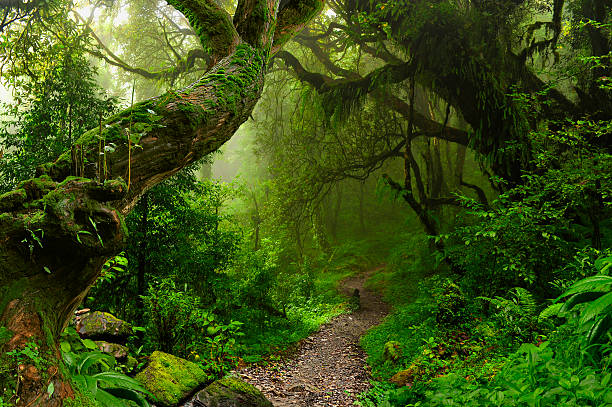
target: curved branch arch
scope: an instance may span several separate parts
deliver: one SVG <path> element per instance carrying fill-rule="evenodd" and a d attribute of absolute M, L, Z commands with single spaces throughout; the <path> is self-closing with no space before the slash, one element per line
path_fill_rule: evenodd
<path fill-rule="evenodd" d="M 233 20 L 211 0 L 171 0 L 170 4 L 186 15 L 212 59 L 213 67 L 200 79 L 188 87 L 142 102 L 110 118 L 85 134 L 54 162 L 40 167 L 36 178 L 20 184 L 17 189 L 0 197 L 0 325 L 12 333 L 7 343 L 0 343 L 0 357 L 33 341 L 40 343 L 41 353 L 48 360 L 44 372 L 33 365 L 25 365 L 19 388 L 19 405 L 57 407 L 74 395 L 71 385 L 63 375 L 56 341 L 72 314 L 96 279 L 105 260 L 122 249 L 126 232 L 123 219 L 147 189 L 176 173 L 190 163 L 219 148 L 249 116 L 261 94 L 269 58 L 276 52 L 322 9 L 324 0 L 289 0 L 279 9 L 280 0 L 240 0 Z M 36 233 L 37 245 L 28 250 L 27 243 Z M 45 392 L 50 381 L 54 384 L 55 392 L 50 396 Z"/>

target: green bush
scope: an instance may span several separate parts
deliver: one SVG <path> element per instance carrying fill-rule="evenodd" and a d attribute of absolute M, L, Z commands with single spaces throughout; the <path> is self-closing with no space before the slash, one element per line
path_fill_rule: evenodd
<path fill-rule="evenodd" d="M 451 280 L 447 278 L 442 278 L 435 276 L 432 280 L 432 298 L 436 308 L 435 313 L 436 323 L 447 326 L 459 326 L 463 323 L 467 322 L 468 316 L 468 311 L 466 310 L 467 300 L 461 288 Z"/>
<path fill-rule="evenodd" d="M 532 344 L 524 344 L 518 352 L 510 357 L 500 372 L 490 381 L 468 380 L 457 374 L 451 374 L 434 380 L 427 389 L 397 391 L 388 397 L 394 405 L 403 406 L 531 406 L 535 407 L 554 406 L 600 406 L 612 403 L 612 387 L 609 386 L 612 373 L 596 366 L 584 365 L 575 365 L 562 358 L 556 357 L 556 351 L 546 341 L 538 347 Z"/>

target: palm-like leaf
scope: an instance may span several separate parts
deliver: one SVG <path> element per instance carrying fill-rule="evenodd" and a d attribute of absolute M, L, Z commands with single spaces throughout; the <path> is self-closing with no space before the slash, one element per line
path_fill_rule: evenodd
<path fill-rule="evenodd" d="M 562 307 L 559 310 L 560 313 L 574 309 L 579 305 L 583 305 L 580 315 L 579 324 L 582 330 L 587 332 L 587 341 L 591 343 L 600 338 L 608 332 L 612 323 L 612 277 L 604 274 L 597 275 L 583 279 L 575 283 L 565 292 L 554 301 L 569 297 Z M 608 270 L 611 263 L 609 258 L 597 260 L 596 265 L 602 273 Z"/>
<path fill-rule="evenodd" d="M 142 407 L 149 407 L 149 404 L 143 396 L 143 394 L 153 397 L 142 385 L 140 382 L 121 373 L 109 370 L 116 362 L 113 356 L 99 352 L 89 352 L 78 355 L 70 352 L 64 354 L 64 360 L 71 373 L 71 378 L 76 386 L 88 392 L 104 407 L 116 407 L 127 406 L 126 401 L 131 401 Z M 90 371 L 94 366 L 98 366 L 97 370 L 103 370 L 95 374 Z"/>
<path fill-rule="evenodd" d="M 563 298 L 574 294 L 588 292 L 609 292 L 612 288 L 612 277 L 605 275 L 598 275 L 586 278 L 575 283 L 565 292 L 558 298 Z"/>
<path fill-rule="evenodd" d="M 143 396 L 139 393 L 133 390 L 122 388 L 112 388 L 103 390 L 115 397 L 120 399 L 129 400 L 135 403 L 140 407 L 149 407 L 149 404 Z"/>

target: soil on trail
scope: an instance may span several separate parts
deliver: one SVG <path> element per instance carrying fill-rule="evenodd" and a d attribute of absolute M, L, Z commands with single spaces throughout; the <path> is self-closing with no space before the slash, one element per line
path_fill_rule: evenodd
<path fill-rule="evenodd" d="M 288 359 L 264 367 L 250 366 L 237 372 L 243 379 L 259 388 L 276 407 L 341 407 L 352 406 L 357 394 L 369 389 L 370 372 L 366 370 L 366 356 L 359 344 L 360 337 L 370 328 L 380 323 L 389 310 L 389 306 L 383 302 L 378 294 L 364 288 L 364 284 L 368 277 L 382 268 L 378 268 L 346 279 L 341 283 L 340 288 L 343 294 L 350 297 L 357 288 L 360 293 L 360 309 L 353 313 L 340 315 L 321 327 L 319 331 L 313 334 L 299 343 L 296 350 Z"/>

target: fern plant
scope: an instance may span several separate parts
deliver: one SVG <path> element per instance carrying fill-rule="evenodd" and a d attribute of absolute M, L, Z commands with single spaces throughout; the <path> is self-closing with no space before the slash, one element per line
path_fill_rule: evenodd
<path fill-rule="evenodd" d="M 139 382 L 121 373 L 112 370 L 116 362 L 113 356 L 96 351 L 76 354 L 71 352 L 63 352 L 63 358 L 69 370 L 73 382 L 80 388 L 88 392 L 104 407 L 112 407 L 127 406 L 130 401 L 141 407 L 150 407 L 143 394 L 151 396 Z"/>
<path fill-rule="evenodd" d="M 518 339 L 527 340 L 531 339 L 531 335 L 537 328 L 535 315 L 537 306 L 532 294 L 526 289 L 519 287 L 515 287 L 509 291 L 508 298 L 497 296 L 495 298 L 481 297 L 476 298 L 486 301 L 495 307 L 494 319 L 498 321 L 501 329 L 503 329 L 512 336 Z"/>
<path fill-rule="evenodd" d="M 578 323 L 581 330 L 586 333 L 586 339 L 588 343 L 595 343 L 606 336 L 612 326 L 612 276 L 607 275 L 612 267 L 612 256 L 599 259 L 595 262 L 595 267 L 600 271 L 597 275 L 580 280 L 575 283 L 565 292 L 554 301 L 558 304 L 553 305 L 553 309 L 558 309 L 558 313 L 561 314 L 580 308 L 580 315 Z M 565 297 L 567 299 L 563 304 L 557 302 Z"/>

